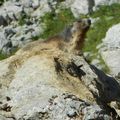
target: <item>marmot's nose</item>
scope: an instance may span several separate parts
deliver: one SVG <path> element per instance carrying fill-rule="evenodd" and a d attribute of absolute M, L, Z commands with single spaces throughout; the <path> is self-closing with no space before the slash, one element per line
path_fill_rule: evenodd
<path fill-rule="evenodd" d="M 87 19 L 88 24 L 91 25 L 91 20 L 89 19 Z"/>

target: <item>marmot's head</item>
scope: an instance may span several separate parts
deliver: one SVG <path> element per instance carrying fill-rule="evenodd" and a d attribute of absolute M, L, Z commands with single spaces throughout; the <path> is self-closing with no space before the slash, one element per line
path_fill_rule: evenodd
<path fill-rule="evenodd" d="M 78 35 L 86 34 L 86 33 L 88 30 L 91 24 L 91 20 L 89 19 L 83 19 L 79 20 L 73 23 L 71 30 L 71 31 L 73 38 L 75 34 L 75 36 Z"/>

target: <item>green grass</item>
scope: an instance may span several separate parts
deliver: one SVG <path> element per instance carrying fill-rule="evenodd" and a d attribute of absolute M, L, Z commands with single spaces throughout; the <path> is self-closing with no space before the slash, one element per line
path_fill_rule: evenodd
<path fill-rule="evenodd" d="M 64 27 L 74 21 L 75 17 L 74 19 L 72 12 L 68 9 L 62 9 L 64 10 L 60 10 L 60 12 L 56 14 L 54 13 L 48 13 L 44 15 L 46 16 L 43 16 L 41 22 L 45 23 L 45 27 L 46 25 L 44 33 L 39 37 L 43 38 L 47 38 L 55 35 L 60 32 L 60 31 L 64 29 Z"/>
<path fill-rule="evenodd" d="M 1 60 L 5 59 L 9 56 L 0 52 L 0 60 Z"/>

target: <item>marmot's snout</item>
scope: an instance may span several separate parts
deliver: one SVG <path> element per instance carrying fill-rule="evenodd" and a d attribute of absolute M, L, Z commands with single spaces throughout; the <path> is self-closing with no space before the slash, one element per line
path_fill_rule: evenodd
<path fill-rule="evenodd" d="M 89 19 L 83 19 L 83 21 L 81 21 L 82 25 L 81 25 L 83 29 L 89 29 L 89 28 L 91 24 L 91 20 Z"/>

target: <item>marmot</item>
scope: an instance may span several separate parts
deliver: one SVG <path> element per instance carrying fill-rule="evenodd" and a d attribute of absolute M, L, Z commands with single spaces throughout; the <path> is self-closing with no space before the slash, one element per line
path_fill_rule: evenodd
<path fill-rule="evenodd" d="M 81 52 L 82 47 L 83 49 L 83 45 L 85 38 L 86 32 L 87 32 L 90 26 L 91 22 L 89 19 L 80 19 L 82 20 L 78 20 L 74 22 L 73 23 L 73 24 L 68 27 L 65 28 L 63 32 L 62 32 L 58 35 L 52 37 L 42 41 L 41 40 L 37 41 L 34 42 L 29 44 L 22 49 L 24 50 L 28 50 L 36 48 L 36 49 L 41 50 L 61 50 L 67 52 L 73 53 L 77 53 Z"/>
<path fill-rule="evenodd" d="M 81 51 L 81 50 L 83 47 L 84 42 L 86 33 L 88 30 L 91 24 L 91 23 L 90 19 L 80 19 L 82 20 L 75 21 L 72 25 L 68 27 L 61 33 L 60 34 L 50 38 L 43 42 L 46 44 L 47 43 L 48 45 L 46 46 L 51 47 L 60 48 L 58 49 L 63 50 L 69 52 L 77 52 Z"/>

